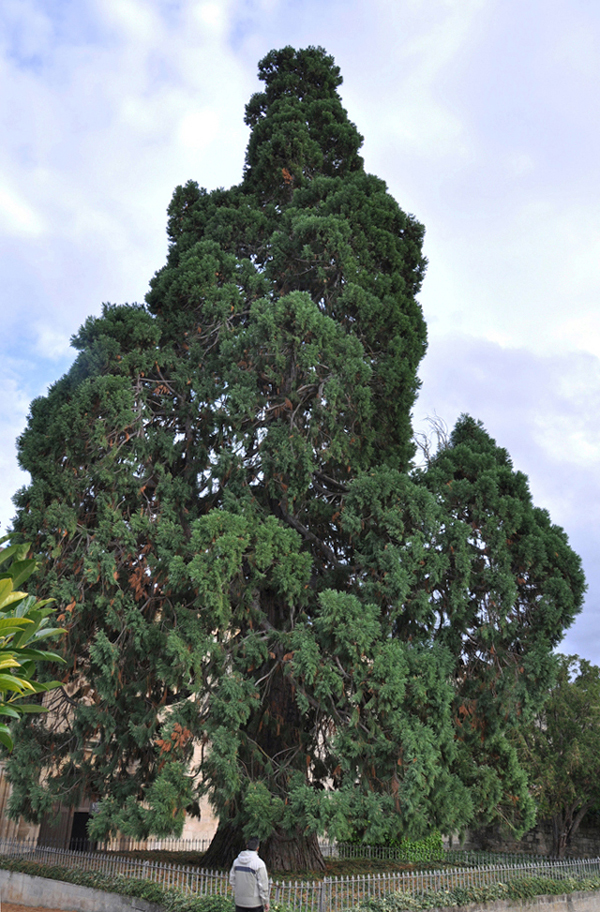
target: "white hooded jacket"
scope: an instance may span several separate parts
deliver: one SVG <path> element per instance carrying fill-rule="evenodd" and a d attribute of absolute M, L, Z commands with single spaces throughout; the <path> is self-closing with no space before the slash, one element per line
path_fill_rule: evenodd
<path fill-rule="evenodd" d="M 266 865 L 258 855 L 257 851 L 243 850 L 235 860 L 230 871 L 230 883 L 234 892 L 236 906 L 248 908 L 253 908 L 267 904 L 269 900 L 269 886 Z"/>

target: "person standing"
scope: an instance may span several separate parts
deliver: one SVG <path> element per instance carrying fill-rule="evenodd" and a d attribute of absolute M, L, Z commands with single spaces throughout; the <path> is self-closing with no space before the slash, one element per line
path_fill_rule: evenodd
<path fill-rule="evenodd" d="M 264 861 L 258 857 L 259 838 L 252 838 L 248 840 L 246 849 L 240 853 L 233 863 L 230 873 L 230 883 L 234 892 L 236 912 L 269 912 L 269 886 L 267 870 Z"/>

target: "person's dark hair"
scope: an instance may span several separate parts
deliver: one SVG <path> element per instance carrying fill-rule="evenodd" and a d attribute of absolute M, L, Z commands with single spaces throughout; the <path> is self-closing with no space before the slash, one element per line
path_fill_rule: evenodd
<path fill-rule="evenodd" d="M 251 837 L 247 842 L 247 850 L 254 851 L 258 850 L 260 843 L 259 839 L 256 837 Z"/>

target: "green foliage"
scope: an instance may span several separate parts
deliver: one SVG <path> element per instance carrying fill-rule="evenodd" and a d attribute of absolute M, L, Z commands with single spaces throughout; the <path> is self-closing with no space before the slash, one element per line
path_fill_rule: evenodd
<path fill-rule="evenodd" d="M 18 589 L 36 569 L 36 560 L 27 557 L 30 550 L 29 544 L 12 544 L 0 550 L 0 716 L 6 719 L 18 719 L 24 714 L 45 712 L 45 708 L 36 703 L 30 704 L 22 702 L 23 698 L 45 693 L 60 685 L 58 681 L 41 682 L 35 678 L 37 662 L 60 661 L 59 655 L 41 648 L 42 641 L 61 635 L 64 631 L 50 626 L 50 616 L 54 610 L 46 606 L 54 599 L 39 600 Z M 14 747 L 8 723 L 3 720 L 0 724 L 0 742 L 10 750 Z M 3 536 L 0 543 L 7 542 L 11 536 Z"/>
<path fill-rule="evenodd" d="M 379 899 L 370 899 L 354 908 L 359 912 L 417 912 L 422 910 L 463 906 L 474 904 L 492 903 L 499 900 L 520 901 L 546 895 L 553 896 L 560 896 L 578 891 L 600 891 L 600 878 L 584 878 L 566 877 L 558 879 L 541 877 L 532 877 L 493 884 L 483 887 L 458 887 L 452 890 L 428 891 L 415 895 L 404 893 L 391 893 Z"/>
<path fill-rule="evenodd" d="M 381 180 L 365 172 L 358 152 L 362 139 L 341 105 L 339 70 L 322 48 L 270 53 L 258 66 L 265 90 L 251 98 L 246 115 L 251 131 L 243 180 L 237 187 L 208 193 L 192 182 L 176 189 L 169 210 L 170 254 L 152 281 L 145 306 L 105 307 L 101 317 L 88 320 L 73 341 L 80 354 L 71 371 L 33 405 L 19 455 L 33 482 L 17 495 L 18 528 L 47 559 L 37 585 L 40 596 L 57 598 L 65 631 L 68 697 L 55 705 L 61 725 L 24 724 L 9 771 L 13 787 L 11 813 L 36 818 L 58 801 L 75 804 L 85 792 L 100 804 L 89 830 L 97 839 L 117 830 L 136 836 L 180 831 L 185 813 L 196 813 L 200 794 L 207 793 L 225 828 L 260 834 L 269 846 L 309 846 L 318 831 L 343 839 L 359 829 L 366 841 L 425 838 L 435 827 L 446 833 L 464 828 L 475 817 L 501 816 L 519 829 L 532 820 L 532 805 L 507 732 L 533 711 L 546 687 L 551 649 L 580 606 L 584 578 L 563 533 L 532 507 L 526 480 L 478 424 L 466 418 L 426 470 L 414 472 L 411 420 L 427 333 L 417 297 L 424 273 L 423 226 L 400 209 Z M 309 868 L 313 860 L 294 850 L 292 863 Z"/>
<path fill-rule="evenodd" d="M 404 861 L 416 864 L 444 861 L 446 857 L 441 833 L 437 830 L 420 840 L 400 839 L 387 840 L 380 845 L 396 850 L 394 857 L 394 861 Z M 356 836 L 349 844 L 356 845 L 364 844 L 362 838 Z"/>
<path fill-rule="evenodd" d="M 457 749 L 462 781 L 467 782 L 481 821 L 497 816 L 520 833 L 534 825 L 534 810 L 525 775 L 516 755 L 511 733 L 532 718 L 546 696 L 554 674 L 554 660 L 549 647 L 555 647 L 580 609 L 585 586 L 580 560 L 570 548 L 564 531 L 551 523 L 547 513 L 533 506 L 526 477 L 513 469 L 509 455 L 492 440 L 478 421 L 463 415 L 448 440 L 420 475 L 421 482 L 434 494 L 444 519 L 436 539 L 437 559 L 424 565 L 429 571 L 427 587 L 430 593 L 427 623 L 437 630 L 436 638 L 455 658 Z M 402 619 L 407 626 L 413 621 L 409 615 Z"/>
<path fill-rule="evenodd" d="M 441 835 L 439 831 L 435 831 L 421 840 L 403 840 L 399 847 L 400 853 L 397 860 L 403 860 L 415 864 L 429 863 L 444 860 L 445 854 Z"/>
<path fill-rule="evenodd" d="M 548 699 L 526 729 L 521 730 L 518 745 L 522 761 L 529 774 L 541 819 L 552 819 L 554 836 L 552 854 L 562 857 L 568 844 L 588 811 L 600 804 L 600 782 L 598 776 L 598 757 L 600 753 L 600 668 L 577 656 L 562 656 L 558 655 L 556 678 L 549 691 Z"/>
<path fill-rule="evenodd" d="M 175 889 L 167 889 L 149 880 L 129 878 L 123 875 L 110 875 L 99 872 L 84 871 L 73 867 L 66 868 L 58 865 L 49 865 L 8 856 L 0 856 L 0 868 L 30 875 L 74 884 L 111 893 L 134 897 L 161 905 L 165 912 L 232 912 L 234 904 L 230 898 L 222 896 L 192 896 L 186 895 Z"/>

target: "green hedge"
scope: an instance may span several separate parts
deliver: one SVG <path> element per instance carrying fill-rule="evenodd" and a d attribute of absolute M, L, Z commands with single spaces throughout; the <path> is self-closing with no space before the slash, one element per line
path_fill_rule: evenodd
<path fill-rule="evenodd" d="M 395 860 L 408 862 L 416 864 L 423 863 L 428 863 L 445 860 L 446 856 L 440 831 L 434 831 L 426 838 L 419 840 L 404 839 L 400 840 L 393 839 L 381 844 L 369 844 L 370 847 L 395 849 L 394 856 Z M 357 838 L 350 841 L 348 845 L 359 848 L 365 845 Z"/>
<path fill-rule="evenodd" d="M 446 858 L 442 838 L 440 831 L 435 831 L 427 837 L 421 840 L 403 840 L 398 847 L 399 851 L 397 858 L 415 864 L 442 861 Z"/>
<path fill-rule="evenodd" d="M 457 888 L 453 890 L 429 891 L 416 895 L 401 893 L 392 893 L 380 899 L 371 899 L 361 903 L 354 912 L 417 912 L 444 907 L 453 907 L 484 903 L 500 900 L 519 901 L 541 895 L 561 895 L 579 891 L 586 892 L 600 890 L 600 877 L 592 878 L 582 878 L 566 877 L 560 880 L 542 877 L 525 878 L 503 883 L 499 883 L 480 888 Z"/>
<path fill-rule="evenodd" d="M 219 896 L 187 896 L 176 890 L 168 890 L 149 880 L 133 879 L 118 875 L 111 876 L 96 872 L 90 872 L 50 865 L 0 855 L 0 868 L 45 878 L 62 881 L 109 892 L 140 898 L 163 906 L 165 912 L 233 912 L 234 905 L 230 898 Z"/>

